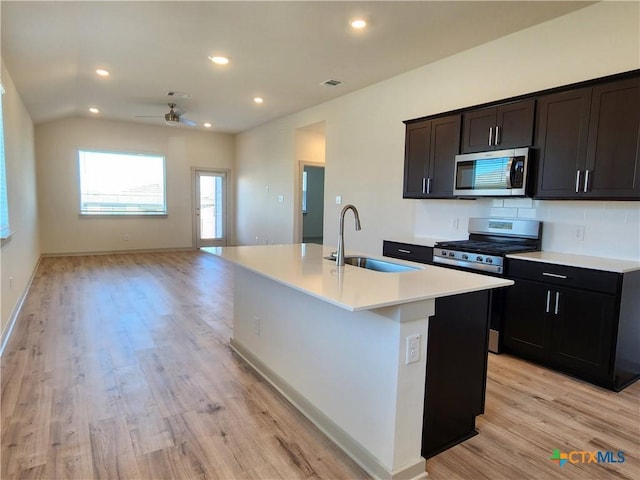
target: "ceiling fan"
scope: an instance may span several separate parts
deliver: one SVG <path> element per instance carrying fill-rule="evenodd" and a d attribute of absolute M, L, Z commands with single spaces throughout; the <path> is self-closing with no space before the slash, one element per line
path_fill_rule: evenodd
<path fill-rule="evenodd" d="M 164 115 L 165 123 L 171 126 L 176 126 L 182 123 L 189 126 L 196 126 L 197 123 L 182 117 L 183 113 L 175 110 L 177 106 L 175 103 L 168 103 L 169 108 L 170 108 L 169 112 Z M 135 118 L 161 118 L 161 115 L 147 116 L 139 116 L 139 115 Z"/>

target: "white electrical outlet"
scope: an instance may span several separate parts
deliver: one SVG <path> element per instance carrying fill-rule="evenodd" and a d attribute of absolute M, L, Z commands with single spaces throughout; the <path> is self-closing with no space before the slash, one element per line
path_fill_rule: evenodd
<path fill-rule="evenodd" d="M 125 233 L 123 237 L 123 241 L 127 242 L 128 241 L 130 240 L 130 235 L 129 233 Z"/>
<path fill-rule="evenodd" d="M 284 196 L 282 195 L 278 195 L 278 201 L 279 203 L 283 203 L 284 201 Z"/>
<path fill-rule="evenodd" d="M 256 316 L 254 316 L 253 319 L 253 324 L 254 332 L 256 336 L 260 336 L 261 332 L 261 321 L 260 317 Z"/>
<path fill-rule="evenodd" d="M 409 364 L 417 362 L 420 360 L 420 334 L 414 334 L 406 337 L 406 357 L 405 364 Z"/>
<path fill-rule="evenodd" d="M 335 201 L 338 205 L 342 203 L 342 197 L 339 195 L 335 197 Z"/>
<path fill-rule="evenodd" d="M 15 277 L 11 276 L 9 278 L 9 287 L 11 291 L 13 290 L 14 286 L 14 278 Z"/>
<path fill-rule="evenodd" d="M 585 227 L 584 225 L 580 225 L 576 227 L 575 235 L 576 239 L 580 241 L 584 241 L 585 231 Z"/>

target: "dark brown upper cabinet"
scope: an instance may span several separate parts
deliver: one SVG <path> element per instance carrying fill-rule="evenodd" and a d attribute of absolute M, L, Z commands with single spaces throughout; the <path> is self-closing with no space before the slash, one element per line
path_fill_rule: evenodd
<path fill-rule="evenodd" d="M 453 176 L 455 155 L 459 154 L 460 141 L 461 115 L 452 115 L 406 124 L 403 198 L 453 198 Z"/>
<path fill-rule="evenodd" d="M 473 110 L 463 114 L 463 130 L 462 153 L 470 153 L 528 146 L 532 145 L 535 108 L 535 99 L 530 99 L 501 105 L 494 107 Z"/>
<path fill-rule="evenodd" d="M 584 169 L 584 164 L 586 157 L 587 143 L 592 90 L 591 87 L 548 95 L 538 99 L 538 118 L 536 147 L 538 152 L 538 177 L 536 197 L 541 198 L 574 198 L 581 189 L 580 176 Z"/>
<path fill-rule="evenodd" d="M 592 199 L 623 199 L 634 200 L 640 197 L 640 79 L 639 77 L 543 96 L 538 99 L 538 119 L 535 145 L 538 149 L 538 176 L 536 198 L 547 199 L 577 198 Z"/>
<path fill-rule="evenodd" d="M 591 114 L 590 118 L 585 175 L 583 189 L 588 197 L 609 198 L 640 198 L 640 78 L 593 87 Z"/>

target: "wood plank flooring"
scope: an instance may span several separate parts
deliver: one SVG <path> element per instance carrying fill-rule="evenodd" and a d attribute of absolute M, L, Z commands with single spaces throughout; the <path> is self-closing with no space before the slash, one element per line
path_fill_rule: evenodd
<path fill-rule="evenodd" d="M 308 479 L 360 479 L 368 476 L 352 462 L 227 348 L 232 326 L 232 270 L 216 258 L 200 251 L 163 253 L 43 258 L 1 362 L 1 479 Z M 510 357 L 490 355 L 486 414 L 478 418 L 479 435 L 427 461 L 430 479 L 481 479 L 640 478 L 640 382 L 618 395 Z M 626 452 L 624 464 L 568 464 L 561 468 L 549 459 L 555 447 L 564 452 L 606 450 Z"/>

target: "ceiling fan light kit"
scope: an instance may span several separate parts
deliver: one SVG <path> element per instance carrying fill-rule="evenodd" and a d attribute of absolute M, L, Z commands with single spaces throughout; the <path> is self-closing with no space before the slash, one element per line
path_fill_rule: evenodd
<path fill-rule="evenodd" d="M 175 113 L 174 109 L 176 105 L 176 104 L 171 103 L 169 104 L 170 110 L 164 117 L 165 119 L 165 123 L 170 126 L 178 126 L 180 123 L 180 119 L 179 115 Z"/>

